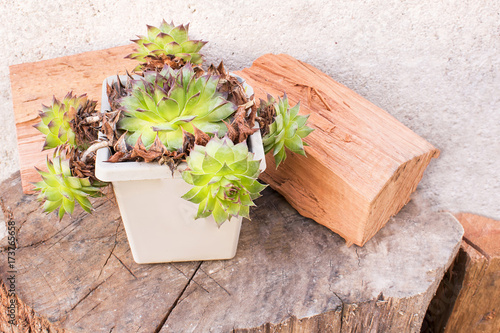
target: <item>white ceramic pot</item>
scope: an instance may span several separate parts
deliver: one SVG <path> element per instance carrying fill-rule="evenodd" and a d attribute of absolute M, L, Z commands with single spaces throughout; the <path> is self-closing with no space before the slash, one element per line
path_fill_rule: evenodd
<path fill-rule="evenodd" d="M 198 206 L 180 197 L 192 187 L 181 178 L 181 172 L 187 167 L 186 163 L 181 163 L 173 175 L 169 167 L 155 163 L 131 162 L 109 163 L 110 152 L 108 148 L 101 148 L 97 153 L 95 173 L 97 178 L 103 181 L 112 182 L 114 191 L 134 259 L 138 263 L 150 263 L 226 259 L 233 258 L 236 253 L 242 218 L 233 218 L 218 227 L 213 217 L 194 220 Z M 249 138 L 249 146 L 255 155 L 255 159 L 261 161 L 261 171 L 265 170 L 265 160 L 260 130 Z M 106 79 L 103 84 L 101 110 L 103 112 L 110 109 L 106 89 L 106 83 L 111 83 L 116 80 L 115 76 Z M 243 82 L 248 96 L 253 94 L 252 88 Z"/>

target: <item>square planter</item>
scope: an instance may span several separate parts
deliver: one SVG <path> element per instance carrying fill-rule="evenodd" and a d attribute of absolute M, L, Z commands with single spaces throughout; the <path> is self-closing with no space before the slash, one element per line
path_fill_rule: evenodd
<path fill-rule="evenodd" d="M 194 220 L 198 206 L 180 197 L 192 187 L 181 178 L 181 172 L 188 166 L 182 162 L 172 175 L 170 168 L 155 163 L 131 162 L 109 163 L 110 152 L 108 148 L 102 148 L 97 151 L 95 174 L 98 179 L 112 183 L 114 191 L 134 260 L 138 263 L 150 263 L 226 259 L 233 258 L 236 253 L 242 219 L 234 217 L 219 227 L 212 217 Z M 248 138 L 249 149 L 255 154 L 255 159 L 261 161 L 261 171 L 265 170 L 266 166 L 260 130 Z M 105 112 L 110 109 L 105 85 L 116 80 L 116 76 L 106 78 L 103 83 L 101 111 Z M 252 95 L 254 90 L 241 79 L 248 95 Z M 119 79 L 125 79 L 124 75 Z"/>

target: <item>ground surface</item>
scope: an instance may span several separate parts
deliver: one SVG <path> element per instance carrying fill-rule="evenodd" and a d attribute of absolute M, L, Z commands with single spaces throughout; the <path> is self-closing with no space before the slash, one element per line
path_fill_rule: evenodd
<path fill-rule="evenodd" d="M 410 128 L 442 150 L 441 158 L 432 162 L 420 186 L 421 193 L 431 199 L 436 209 L 471 212 L 500 219 L 500 145 L 498 141 L 500 134 L 500 25 L 500 4 L 497 0 L 444 2 L 422 1 L 315 1 L 276 1 L 260 0 L 238 3 L 223 1 L 172 1 L 167 4 L 160 1 L 110 1 L 99 0 L 77 1 L 61 0 L 46 2 L 1 0 L 0 6 L 1 27 L 0 56 L 2 60 L 0 74 L 0 181 L 19 169 L 8 73 L 9 65 L 46 59 L 125 44 L 137 34 L 145 33 L 145 24 L 158 25 L 162 18 L 180 23 L 191 22 L 191 36 L 210 41 L 204 50 L 208 61 L 215 62 L 223 58 L 229 69 L 236 70 L 249 66 L 254 59 L 265 53 L 287 53 L 298 59 L 310 63 L 389 112 Z"/>

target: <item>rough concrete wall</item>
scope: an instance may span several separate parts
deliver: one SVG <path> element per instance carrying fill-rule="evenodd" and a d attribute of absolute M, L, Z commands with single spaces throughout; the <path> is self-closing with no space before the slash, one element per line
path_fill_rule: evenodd
<path fill-rule="evenodd" d="M 255 58 L 269 52 L 286 53 L 314 65 L 384 109 L 442 150 L 441 158 L 432 162 L 420 186 L 423 193 L 434 201 L 436 208 L 471 212 L 500 218 L 500 41 L 500 3 L 496 0 L 471 1 L 467 0 L 446 1 L 412 0 L 273 1 L 269 0 L 237 1 L 206 0 L 198 1 L 122 1 L 94 0 L 0 1 L 1 35 L 0 104 L 0 179 L 4 179 L 18 169 L 18 165 L 8 72 L 8 65 L 34 61 L 126 44 L 134 35 L 145 33 L 145 24 L 158 25 L 163 18 L 179 23 L 191 22 L 191 37 L 210 41 L 204 49 L 208 62 L 224 59 L 229 69 L 237 70 L 250 65 Z"/>

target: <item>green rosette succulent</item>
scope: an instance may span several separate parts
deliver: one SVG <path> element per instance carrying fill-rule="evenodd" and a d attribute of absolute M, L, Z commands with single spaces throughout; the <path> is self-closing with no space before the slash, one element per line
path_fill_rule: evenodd
<path fill-rule="evenodd" d="M 44 211 L 49 213 L 59 208 L 58 215 L 61 220 L 66 213 L 72 215 L 76 202 L 87 212 L 91 213 L 92 205 L 87 197 L 96 197 L 101 195 L 100 189 L 92 184 L 88 178 L 80 178 L 72 176 L 70 168 L 70 162 L 61 155 L 55 155 L 52 161 L 47 158 L 47 172 L 36 169 L 43 179 L 39 182 L 35 183 L 35 190 L 40 192 L 38 199 L 45 201 L 43 207 Z"/>
<path fill-rule="evenodd" d="M 127 95 L 118 101 L 124 111 L 124 117 L 118 122 L 118 128 L 128 132 L 126 142 L 133 146 L 140 137 L 146 147 L 150 147 L 154 141 L 157 134 L 161 142 L 170 150 L 177 150 L 182 147 L 183 139 L 183 130 L 194 134 L 194 126 L 204 132 L 224 135 L 228 128 L 222 122 L 236 111 L 236 106 L 224 98 L 222 94 L 216 91 L 219 80 L 218 76 L 205 75 L 197 78 L 193 68 L 189 63 L 179 70 L 174 70 L 167 66 L 159 73 L 152 71 L 145 72 L 144 77 L 133 81 Z"/>
<path fill-rule="evenodd" d="M 290 107 L 285 93 L 282 100 L 280 97 L 277 103 L 272 96 L 268 96 L 268 102 L 261 101 L 261 108 L 270 105 L 274 105 L 276 115 L 273 122 L 269 127 L 269 132 L 263 138 L 264 149 L 266 154 L 272 150 L 277 168 L 286 157 L 285 147 L 294 152 L 306 156 L 303 145 L 308 145 L 301 140 L 314 130 L 306 125 L 309 115 L 305 116 L 298 115 L 300 103 L 297 103 L 294 107 Z"/>
<path fill-rule="evenodd" d="M 87 102 L 87 98 L 86 94 L 77 97 L 70 92 L 60 101 L 54 97 L 51 106 L 42 105 L 43 109 L 39 113 L 41 118 L 41 122 L 33 126 L 42 133 L 46 135 L 46 137 L 43 149 L 48 149 L 55 148 L 62 145 L 67 144 L 73 147 L 76 147 L 75 134 L 71 128 L 70 121 L 74 119 L 77 110 Z"/>
<path fill-rule="evenodd" d="M 254 205 L 253 200 L 260 196 L 260 192 L 267 186 L 260 184 L 257 180 L 259 173 L 260 161 L 254 160 L 254 153 L 249 153 L 246 141 L 235 145 L 227 136 L 221 139 L 217 137 L 212 138 L 205 147 L 196 144 L 187 159 L 188 168 L 182 174 L 183 179 L 194 187 L 182 197 L 198 205 L 197 218 L 206 218 L 212 214 L 218 226 L 235 215 L 249 218 L 249 207 Z"/>
<path fill-rule="evenodd" d="M 155 57 L 172 55 L 171 56 L 180 58 L 185 62 L 190 62 L 194 64 L 202 64 L 202 55 L 198 53 L 202 47 L 207 43 L 200 40 L 190 40 L 188 34 L 189 24 L 176 26 L 172 23 L 168 24 L 164 19 L 160 27 L 147 26 L 147 36 L 138 36 L 139 38 L 132 41 L 138 45 L 136 52 L 129 55 L 126 57 L 142 62 L 146 62 L 146 57 L 151 56 Z"/>

